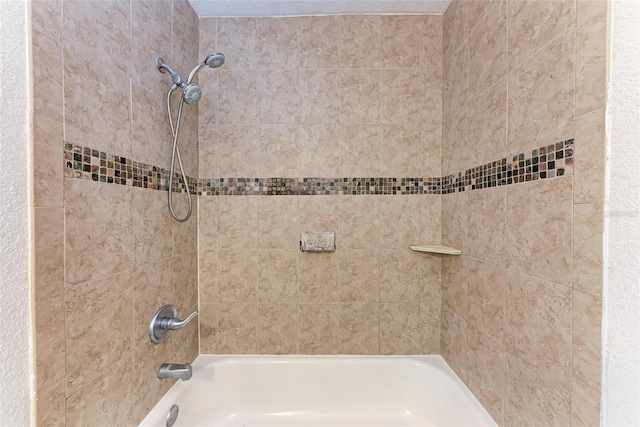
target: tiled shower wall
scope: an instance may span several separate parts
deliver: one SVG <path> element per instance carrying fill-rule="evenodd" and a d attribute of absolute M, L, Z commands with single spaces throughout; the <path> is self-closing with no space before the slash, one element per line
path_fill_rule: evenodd
<path fill-rule="evenodd" d="M 604 192 L 607 8 L 606 1 L 467 1 L 455 0 L 444 15 L 444 101 L 443 174 L 451 173 L 505 158 L 510 165 L 513 155 L 524 152 L 531 158 L 533 149 L 574 138 L 575 160 L 564 176 L 540 181 L 542 164 L 552 162 L 547 149 L 545 163 L 540 152 L 535 153 L 536 164 L 523 164 L 528 182 L 442 195 L 442 243 L 463 249 L 463 256 L 443 259 L 443 326 L 442 349 L 444 357 L 500 425 L 599 426 L 601 358 L 602 246 Z"/>
<path fill-rule="evenodd" d="M 228 56 L 224 68 L 200 75 L 205 96 L 199 109 L 200 178 L 302 178 L 441 177 L 441 130 L 442 16 L 329 16 L 325 17 L 213 19 L 200 19 L 200 57 L 217 50 Z M 440 353 L 440 257 L 410 252 L 409 244 L 440 243 L 440 196 L 436 194 L 380 195 L 203 195 L 199 197 L 199 235 L 200 351 L 204 353 L 317 354 L 397 354 Z M 300 253 L 298 240 L 302 231 L 336 231 L 337 252 L 328 254 Z"/>
<path fill-rule="evenodd" d="M 186 1 L 37 1 L 33 2 L 34 165 L 35 239 L 35 320 L 37 395 L 37 424 L 42 426 L 111 425 L 132 425 L 140 421 L 172 383 L 157 380 L 157 367 L 164 362 L 189 362 L 198 354 L 196 324 L 177 334 L 160 346 L 150 344 L 146 335 L 147 325 L 154 311 L 163 304 L 174 303 L 183 317 L 197 307 L 197 216 L 183 225 L 173 221 L 168 214 L 165 191 L 133 187 L 126 170 L 136 161 L 168 168 L 171 147 L 170 132 L 165 115 L 164 99 L 171 80 L 154 68 L 155 55 L 160 55 L 182 73 L 187 73 L 197 61 L 198 18 Z M 92 181 L 92 172 L 63 167 L 64 143 L 110 153 L 120 169 L 114 177 L 114 164 L 103 165 L 117 185 Z M 197 177 L 197 111 L 187 107 L 182 147 L 188 173 Z M 183 213 L 184 193 L 175 195 Z"/>

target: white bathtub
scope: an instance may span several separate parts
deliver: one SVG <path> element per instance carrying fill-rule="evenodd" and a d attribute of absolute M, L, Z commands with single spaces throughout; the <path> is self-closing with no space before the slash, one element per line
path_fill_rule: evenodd
<path fill-rule="evenodd" d="M 193 364 L 193 378 L 186 382 L 178 381 L 143 420 L 141 426 L 157 427 L 165 426 L 168 412 L 173 404 L 179 405 L 179 414 L 175 427 L 215 426 L 220 427 L 234 426 L 253 427 L 273 426 L 284 427 L 335 427 L 466 426 L 493 426 L 497 425 L 471 393 L 440 356 L 231 356 L 227 357 L 200 355 Z"/>

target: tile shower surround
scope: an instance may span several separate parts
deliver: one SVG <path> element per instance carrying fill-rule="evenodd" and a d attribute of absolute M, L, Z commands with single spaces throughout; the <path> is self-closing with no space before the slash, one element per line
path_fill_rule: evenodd
<path fill-rule="evenodd" d="M 381 178 L 237 178 L 188 178 L 192 194 L 201 195 L 399 195 L 422 194 L 447 194 L 514 184 L 573 174 L 574 138 L 532 150 L 530 155 L 522 153 L 475 167 L 456 174 L 431 178 Z M 65 143 L 65 168 L 67 177 L 166 191 L 168 187 L 168 170 L 89 148 Z M 183 178 L 176 173 L 173 191 L 184 192 Z"/>

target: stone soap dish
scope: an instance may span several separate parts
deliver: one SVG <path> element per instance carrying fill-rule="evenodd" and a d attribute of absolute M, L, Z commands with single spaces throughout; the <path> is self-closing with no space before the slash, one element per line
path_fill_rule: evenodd
<path fill-rule="evenodd" d="M 301 233 L 300 246 L 300 250 L 303 252 L 334 252 L 336 248 L 335 241 L 335 232 L 324 231 L 322 232 L 306 231 Z"/>
<path fill-rule="evenodd" d="M 409 248 L 414 251 L 418 252 L 439 254 L 452 255 L 458 255 L 463 254 L 461 250 L 446 246 L 442 245 L 410 245 Z"/>

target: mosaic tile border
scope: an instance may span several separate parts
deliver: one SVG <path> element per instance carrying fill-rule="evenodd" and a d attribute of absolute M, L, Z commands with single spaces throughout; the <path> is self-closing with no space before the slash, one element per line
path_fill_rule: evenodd
<path fill-rule="evenodd" d="M 397 195 L 420 194 L 447 194 L 552 178 L 572 174 L 574 159 L 574 138 L 532 150 L 530 155 L 520 153 L 509 158 L 504 158 L 457 173 L 441 177 L 415 177 L 331 178 L 232 178 L 198 179 L 187 177 L 192 194 L 203 195 Z M 167 191 L 170 171 L 123 157 L 81 146 L 65 144 L 64 150 L 65 164 L 65 177 Z M 186 191 L 180 174 L 175 174 L 173 191 L 180 192 Z"/>

